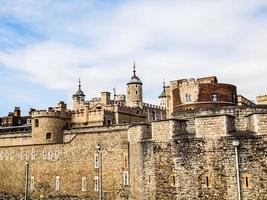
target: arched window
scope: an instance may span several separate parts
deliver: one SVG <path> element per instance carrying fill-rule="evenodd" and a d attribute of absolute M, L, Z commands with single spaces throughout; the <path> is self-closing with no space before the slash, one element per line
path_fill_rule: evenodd
<path fill-rule="evenodd" d="M 46 139 L 49 140 L 50 140 L 52 135 L 51 134 L 50 132 L 46 134 Z"/>
<path fill-rule="evenodd" d="M 218 94 L 212 94 L 212 100 L 213 102 L 217 102 L 218 100 Z"/>
<path fill-rule="evenodd" d="M 39 119 L 35 119 L 34 123 L 35 121 L 35 127 L 39 127 Z"/>

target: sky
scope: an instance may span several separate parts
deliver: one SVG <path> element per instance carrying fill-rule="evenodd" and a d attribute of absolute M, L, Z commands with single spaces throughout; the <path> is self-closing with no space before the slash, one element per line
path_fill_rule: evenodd
<path fill-rule="evenodd" d="M 116 88 L 117 93 L 126 93 L 126 84 L 132 74 L 132 64 L 136 61 L 137 74 L 143 81 L 144 98 L 146 102 L 158 103 L 158 97 L 162 90 L 163 79 L 167 82 L 178 79 L 217 76 L 219 82 L 230 83 L 236 85 L 240 94 L 254 100 L 257 95 L 267 94 L 267 0 L 261 0 L 171 0 L 44 0 L 40 1 L 32 0 L 0 0 L 0 116 L 5 115 L 19 105 L 25 115 L 30 108 L 45 109 L 62 100 L 71 106 L 71 97 L 77 90 L 79 76 L 82 82 L 82 88 L 88 100 L 94 97 L 100 96 L 100 91 L 111 91 Z"/>

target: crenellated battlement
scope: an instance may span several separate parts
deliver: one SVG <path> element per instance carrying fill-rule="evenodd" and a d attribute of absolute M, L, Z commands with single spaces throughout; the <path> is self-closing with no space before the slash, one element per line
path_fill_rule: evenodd
<path fill-rule="evenodd" d="M 67 118 L 71 117 L 71 113 L 69 112 L 62 113 L 62 112 L 54 110 L 39 110 L 37 111 L 33 111 L 31 116 L 33 117 L 31 118 L 47 117 L 63 118 L 61 117 L 66 118 Z"/>
<path fill-rule="evenodd" d="M 143 107 L 145 108 L 149 108 L 161 110 L 165 110 L 165 108 L 161 106 L 147 103 L 143 103 Z"/>

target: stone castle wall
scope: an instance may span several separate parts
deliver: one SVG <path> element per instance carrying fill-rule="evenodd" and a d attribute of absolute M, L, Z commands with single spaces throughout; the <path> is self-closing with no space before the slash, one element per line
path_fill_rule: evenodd
<path fill-rule="evenodd" d="M 70 134 L 75 135 L 69 142 L 64 144 L 36 145 L 31 145 L 12 147 L 1 147 L 0 152 L 0 176 L 1 180 L 0 187 L 0 192 L 4 191 L 17 196 L 23 195 L 24 187 L 24 176 L 25 162 L 29 161 L 29 189 L 31 199 L 36 199 L 42 197 L 47 198 L 66 197 L 73 197 L 89 199 L 99 199 L 99 192 L 94 191 L 94 181 L 95 177 L 99 177 L 99 168 L 95 168 L 96 145 L 100 143 L 102 150 L 102 190 L 107 199 L 123 199 L 129 195 L 128 190 L 128 185 L 123 185 L 123 173 L 128 171 L 128 153 L 127 132 L 124 126 L 119 128 L 108 130 L 109 128 L 97 130 L 97 127 L 92 133 L 83 133 L 82 131 L 72 132 L 65 131 L 66 136 Z M 56 190 L 56 177 L 59 176 L 59 191 Z M 34 186 L 31 185 L 32 177 L 34 177 Z M 85 185 L 82 190 L 83 184 Z"/>
<path fill-rule="evenodd" d="M 267 148 L 267 115 L 264 108 L 234 108 L 211 110 L 200 112 L 187 112 L 187 115 L 181 115 L 184 119 L 172 119 L 138 124 L 130 126 L 88 127 L 65 130 L 63 134 L 63 144 L 42 144 L 0 148 L 0 190 L 11 193 L 18 196 L 23 194 L 24 182 L 24 163 L 28 159 L 30 168 L 29 178 L 34 177 L 35 189 L 30 190 L 30 197 L 35 199 L 41 196 L 53 198 L 86 199 L 99 199 L 99 192 L 94 191 L 95 178 L 100 176 L 100 169 L 95 167 L 95 160 L 97 153 L 96 145 L 101 144 L 102 154 L 102 163 L 103 192 L 106 199 L 122 199 L 143 200 L 158 199 L 162 200 L 183 199 L 223 199 L 232 200 L 237 199 L 237 190 L 235 156 L 233 140 L 239 140 L 241 144 L 238 148 L 240 167 L 240 173 L 243 199 L 267 199 L 267 162 L 266 158 Z M 55 178 L 59 176 L 60 186 L 57 192 Z M 125 184 L 125 174 L 129 175 L 128 179 Z"/>

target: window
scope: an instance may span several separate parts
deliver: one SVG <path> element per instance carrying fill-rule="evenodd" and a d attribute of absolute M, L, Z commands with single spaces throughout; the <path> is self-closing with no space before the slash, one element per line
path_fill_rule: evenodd
<path fill-rule="evenodd" d="M 39 120 L 37 119 L 35 119 L 34 123 L 35 121 L 35 127 L 39 127 Z"/>
<path fill-rule="evenodd" d="M 95 168 L 99 168 L 100 166 L 99 154 L 95 154 Z"/>
<path fill-rule="evenodd" d="M 49 160 L 53 159 L 53 154 L 51 149 L 49 149 L 47 155 L 47 159 Z"/>
<path fill-rule="evenodd" d="M 138 91 L 136 91 L 136 94 L 138 94 Z"/>
<path fill-rule="evenodd" d="M 100 177 L 96 176 L 94 178 L 94 191 L 99 191 L 99 178 Z"/>
<path fill-rule="evenodd" d="M 42 154 L 42 159 L 46 159 L 46 151 L 47 150 L 43 149 Z"/>
<path fill-rule="evenodd" d="M 213 102 L 217 102 L 218 100 L 218 94 L 212 94 L 212 100 Z"/>
<path fill-rule="evenodd" d="M 57 191 L 61 190 L 60 189 L 60 177 L 58 176 L 56 176 L 55 189 Z"/>
<path fill-rule="evenodd" d="M 126 154 L 124 154 L 124 167 L 127 168 L 128 168 L 128 155 Z"/>
<path fill-rule="evenodd" d="M 110 126 L 111 124 L 111 120 L 107 120 L 107 125 Z"/>
<path fill-rule="evenodd" d="M 192 98 L 191 94 L 186 94 L 186 102 L 188 103 L 192 102 Z"/>
<path fill-rule="evenodd" d="M 35 185 L 34 176 L 31 176 L 30 183 L 30 189 L 33 190 L 35 189 Z"/>
<path fill-rule="evenodd" d="M 36 149 L 32 148 L 31 155 L 31 159 L 34 160 L 35 158 L 35 150 Z"/>
<path fill-rule="evenodd" d="M 86 177 L 82 177 L 82 186 L 81 190 L 84 192 L 85 191 L 87 191 L 87 184 Z"/>
<path fill-rule="evenodd" d="M 211 186 L 209 184 L 209 177 L 207 175 L 205 178 L 205 183 L 206 187 L 207 187 Z"/>
<path fill-rule="evenodd" d="M 51 140 L 51 133 L 50 132 L 46 134 L 46 140 Z"/>
<path fill-rule="evenodd" d="M 27 119 L 27 124 L 31 124 L 31 119 Z"/>
<path fill-rule="evenodd" d="M 148 178 L 148 183 L 151 183 L 151 175 L 149 175 Z"/>
<path fill-rule="evenodd" d="M 250 189 L 251 187 L 251 174 L 247 173 L 242 173 L 241 176 L 241 180 L 242 188 L 246 189 Z"/>
<path fill-rule="evenodd" d="M 172 174 L 170 178 L 171 178 L 170 183 L 171 181 L 171 186 L 174 186 L 172 187 L 176 186 L 176 174 Z"/>
<path fill-rule="evenodd" d="M 124 171 L 123 174 L 123 181 L 124 185 L 128 185 L 129 183 L 128 175 L 128 171 Z"/>

